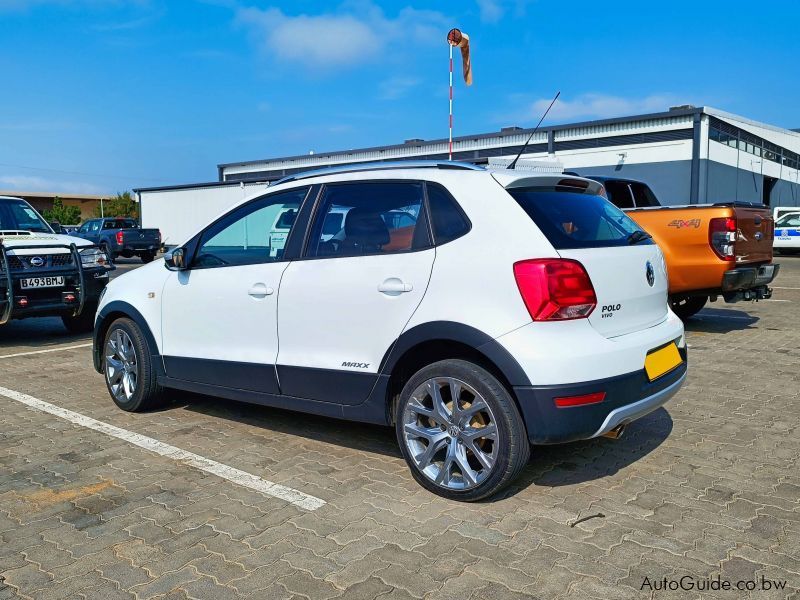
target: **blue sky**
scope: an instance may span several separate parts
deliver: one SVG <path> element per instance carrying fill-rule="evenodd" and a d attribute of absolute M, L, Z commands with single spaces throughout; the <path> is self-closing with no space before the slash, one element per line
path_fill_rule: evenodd
<path fill-rule="evenodd" d="M 557 89 L 563 93 L 550 122 L 581 120 L 661 110 L 673 104 L 706 104 L 780 126 L 800 128 L 800 81 L 796 64 L 800 46 L 796 33 L 800 3 L 736 1 L 651 3 L 638 1 L 474 0 L 427 2 L 380 2 L 367 0 L 271 2 L 228 0 L 0 0 L 0 188 L 102 194 L 135 187 L 215 180 L 217 163 L 402 142 L 406 137 L 435 138 L 447 135 L 447 29 L 457 25 L 472 37 L 474 86 L 456 88 L 456 134 L 483 133 L 508 125 L 532 126 Z"/>

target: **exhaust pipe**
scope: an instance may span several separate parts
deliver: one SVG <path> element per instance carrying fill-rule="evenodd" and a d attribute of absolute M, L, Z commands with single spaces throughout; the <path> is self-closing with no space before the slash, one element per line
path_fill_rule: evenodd
<path fill-rule="evenodd" d="M 604 434 L 603 433 L 603 437 L 614 439 L 620 439 L 622 436 L 626 428 L 626 424 L 620 424 L 614 428 Z"/>

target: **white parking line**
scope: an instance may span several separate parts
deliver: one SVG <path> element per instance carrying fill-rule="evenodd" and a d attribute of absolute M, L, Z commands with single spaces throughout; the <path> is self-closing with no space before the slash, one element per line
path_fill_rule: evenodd
<path fill-rule="evenodd" d="M 0 355 L 0 359 L 14 358 L 17 357 L 40 354 L 49 353 L 66 350 L 78 349 L 82 348 L 91 347 L 93 343 L 85 343 L 87 344 L 82 344 L 70 346 L 64 346 L 60 347 L 41 350 L 24 352 L 6 355 Z"/>
<path fill-rule="evenodd" d="M 785 287 L 777 286 L 773 286 L 772 285 L 773 289 L 792 290 L 800 290 L 800 287 Z"/>
<path fill-rule="evenodd" d="M 128 442 L 136 446 L 220 477 L 238 485 L 281 499 L 306 510 L 313 511 L 325 505 L 325 501 L 292 488 L 268 481 L 252 474 L 181 449 L 149 437 L 114 426 L 57 406 L 20 392 L 0 387 L 0 395 L 23 404 L 33 409 L 59 417 L 77 425 L 91 429 Z"/>

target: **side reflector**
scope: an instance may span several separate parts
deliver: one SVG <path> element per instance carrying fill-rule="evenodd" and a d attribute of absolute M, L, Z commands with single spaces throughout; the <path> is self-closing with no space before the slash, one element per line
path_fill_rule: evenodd
<path fill-rule="evenodd" d="M 579 406 L 599 403 L 603 401 L 605 397 L 605 392 L 598 392 L 594 393 L 576 396 L 558 397 L 554 398 L 555 405 L 559 408 Z"/>

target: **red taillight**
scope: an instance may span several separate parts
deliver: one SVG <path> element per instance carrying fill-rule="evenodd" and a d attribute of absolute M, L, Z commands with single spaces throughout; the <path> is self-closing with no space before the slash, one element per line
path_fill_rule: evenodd
<path fill-rule="evenodd" d="M 24 308 L 28 306 L 29 302 L 28 298 L 26 297 L 18 297 L 17 300 L 18 306 Z"/>
<path fill-rule="evenodd" d="M 560 408 L 578 406 L 599 403 L 603 401 L 605 397 L 605 392 L 597 392 L 588 394 L 575 396 L 559 397 L 554 398 L 555 405 Z"/>
<path fill-rule="evenodd" d="M 736 217 L 720 217 L 710 219 L 709 224 L 709 244 L 717 256 L 721 259 L 727 261 L 733 261 L 735 258 L 735 244 L 737 228 Z"/>
<path fill-rule="evenodd" d="M 514 274 L 522 298 L 533 320 L 538 321 L 568 320 L 588 317 L 594 309 L 597 303 L 596 295 L 588 274 L 582 264 L 576 261 L 567 259 L 533 259 L 514 263 Z"/>
<path fill-rule="evenodd" d="M 121 230 L 116 233 L 116 240 L 118 245 L 122 245 L 124 242 L 124 234 Z"/>

